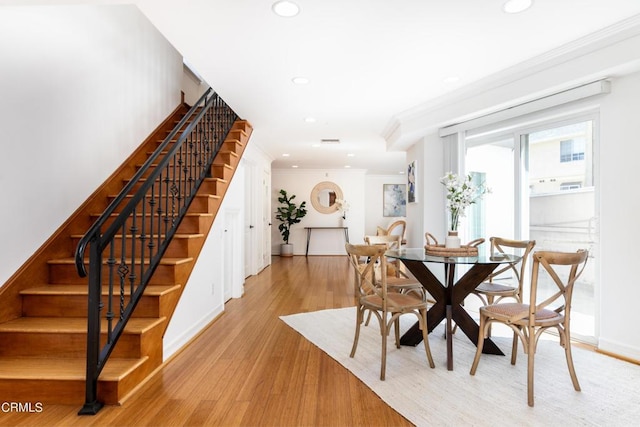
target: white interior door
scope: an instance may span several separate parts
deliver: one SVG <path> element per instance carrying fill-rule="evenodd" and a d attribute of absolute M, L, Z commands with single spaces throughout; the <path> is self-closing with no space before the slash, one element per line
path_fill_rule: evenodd
<path fill-rule="evenodd" d="M 224 278 L 223 282 L 224 284 L 223 288 L 224 300 L 225 302 L 232 298 L 233 277 L 234 251 L 234 231 L 230 223 L 230 216 L 226 213 L 225 218 L 224 238 L 223 236 L 224 246 L 223 256 L 224 258 Z"/>
<path fill-rule="evenodd" d="M 245 276 L 247 277 L 256 273 L 256 261 L 257 257 L 256 242 L 255 212 L 256 206 L 255 200 L 254 167 L 250 162 L 245 162 L 244 173 L 245 173 L 244 210 L 244 266 Z"/>
<path fill-rule="evenodd" d="M 240 211 L 236 210 L 226 209 L 224 216 L 225 220 L 224 235 L 224 298 L 225 302 L 232 298 L 238 298 L 242 296 L 243 292 L 244 275 L 242 245 L 242 221 L 240 217 Z"/>
<path fill-rule="evenodd" d="M 262 214 L 262 262 L 261 269 L 271 264 L 271 184 L 271 176 L 269 170 L 264 170 L 262 178 L 262 196 L 261 200 Z"/>

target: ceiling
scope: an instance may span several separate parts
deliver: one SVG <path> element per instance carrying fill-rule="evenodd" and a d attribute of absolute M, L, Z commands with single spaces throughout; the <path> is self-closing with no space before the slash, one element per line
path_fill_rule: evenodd
<path fill-rule="evenodd" d="M 182 54 L 193 69 L 221 95 L 241 117 L 250 121 L 255 129 L 251 141 L 274 159 L 273 168 L 302 168 L 341 169 L 346 167 L 365 169 L 371 174 L 395 174 L 405 171 L 405 152 L 396 150 L 384 139 L 385 132 L 402 113 L 453 93 L 464 93 L 465 87 L 496 73 L 640 13 L 640 0 L 534 0 L 532 8 L 516 14 L 505 14 L 502 9 L 504 0 L 296 0 L 301 12 L 295 17 L 279 17 L 272 12 L 272 0 L 131 0 Z M 78 0 L 63 2 L 24 1 L 3 3 L 37 4 L 70 3 L 123 3 L 118 1 Z M 308 84 L 293 84 L 292 79 L 299 76 L 307 78 Z M 339 139 L 338 144 L 320 144 L 322 139 Z M 305 122 L 311 116 L 316 122 Z"/>

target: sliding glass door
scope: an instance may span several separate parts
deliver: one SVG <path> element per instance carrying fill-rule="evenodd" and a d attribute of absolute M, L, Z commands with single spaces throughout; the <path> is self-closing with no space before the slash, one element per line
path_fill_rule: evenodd
<path fill-rule="evenodd" d="M 490 189 L 490 193 L 469 208 L 467 214 L 466 240 L 471 240 L 482 237 L 495 236 L 514 236 L 517 221 L 516 216 L 515 188 L 516 182 L 514 175 L 514 141 L 512 135 L 487 141 L 486 140 L 479 144 L 468 144 L 465 162 L 467 173 L 471 173 L 474 179 L 483 179 Z"/>
<path fill-rule="evenodd" d="M 574 251 L 581 248 L 590 249 L 590 258 L 587 269 L 575 287 L 572 315 L 572 335 L 589 342 L 595 342 L 596 337 L 597 295 L 596 283 L 598 234 L 597 230 L 596 189 L 594 177 L 594 131 L 597 123 L 593 116 L 562 122 L 558 122 L 527 129 L 519 129 L 515 127 L 507 132 L 499 133 L 484 132 L 482 136 L 469 134 L 465 142 L 466 155 L 464 160 L 466 172 L 482 176 L 493 192 L 484 198 L 482 205 L 469 210 L 466 230 L 470 238 L 496 236 L 536 240 L 536 250 Z M 550 280 L 540 285 L 543 293 L 554 293 L 553 284 Z"/>

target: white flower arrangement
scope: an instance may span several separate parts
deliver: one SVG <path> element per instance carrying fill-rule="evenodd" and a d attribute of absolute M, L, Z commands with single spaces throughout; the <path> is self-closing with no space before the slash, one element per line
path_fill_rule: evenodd
<path fill-rule="evenodd" d="M 336 209 L 342 213 L 342 218 L 346 220 L 346 212 L 349 210 L 350 206 L 348 202 L 346 200 L 342 199 L 335 199 L 335 201 Z"/>
<path fill-rule="evenodd" d="M 481 198 L 485 194 L 491 192 L 490 188 L 483 183 L 478 186 L 474 185 L 470 174 L 463 177 L 448 171 L 448 173 L 439 180 L 446 187 L 447 193 L 447 202 L 446 206 L 450 213 L 450 225 L 452 231 L 456 231 L 458 227 L 460 217 L 464 217 L 466 208 Z"/>

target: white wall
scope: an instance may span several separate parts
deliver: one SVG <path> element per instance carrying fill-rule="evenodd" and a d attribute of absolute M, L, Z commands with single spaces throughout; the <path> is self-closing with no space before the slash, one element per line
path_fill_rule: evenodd
<path fill-rule="evenodd" d="M 407 247 L 422 247 L 425 243 L 425 233 L 429 232 L 439 239 L 443 239 L 446 228 L 446 216 L 444 212 L 444 190 L 439 181 L 444 174 L 444 153 L 442 140 L 436 134 L 426 135 L 422 141 L 409 149 L 407 153 L 407 162 L 416 161 L 417 179 L 417 191 L 416 202 L 407 204 Z"/>
<path fill-rule="evenodd" d="M 378 227 L 387 228 L 393 222 L 407 217 L 385 217 L 383 214 L 383 189 L 385 184 L 407 184 L 407 180 L 406 175 L 365 175 L 365 202 L 366 206 L 365 223 L 365 235 L 375 235 Z"/>
<path fill-rule="evenodd" d="M 197 70 L 193 70 L 191 66 L 183 65 L 184 72 L 182 78 L 182 82 L 181 86 L 184 94 L 184 102 L 191 106 L 195 104 L 209 87 L 207 83 L 194 76 L 195 75 L 188 70 L 191 70 L 197 73 Z"/>
<path fill-rule="evenodd" d="M 163 356 L 165 360 L 187 343 L 213 320 L 224 311 L 224 296 L 225 286 L 230 286 L 233 298 L 241 297 L 244 292 L 244 246 L 243 231 L 245 174 L 242 165 L 239 165 L 234 175 L 207 239 L 176 308 L 163 340 L 164 351 Z M 233 240 L 231 246 L 225 241 L 230 234 Z"/>
<path fill-rule="evenodd" d="M 640 72 L 626 77 L 615 79 L 612 84 L 612 92 L 602 99 L 600 113 L 601 122 L 599 160 L 600 215 L 601 259 L 600 290 L 600 348 L 640 360 L 640 335 L 633 320 L 640 300 L 640 289 L 637 278 L 638 249 L 634 246 L 640 241 L 640 227 L 637 222 L 640 209 L 640 198 L 635 185 L 638 180 L 638 161 L 640 154 L 638 115 L 640 108 Z"/>
<path fill-rule="evenodd" d="M 377 227 L 387 228 L 392 223 L 398 220 L 406 220 L 406 216 L 396 217 L 385 217 L 383 209 L 384 204 L 383 194 L 384 184 L 407 184 L 407 179 L 406 175 L 395 174 L 393 175 L 365 175 L 365 188 L 364 186 L 365 204 L 364 216 L 365 224 L 364 233 L 359 240 L 352 239 L 352 243 L 363 243 L 363 237 L 366 235 L 375 235 L 377 231 Z"/>
<path fill-rule="evenodd" d="M 31 7 L 3 7 L 0 17 L 0 124 L 3 154 L 0 158 L 0 186 L 3 192 L 3 207 L 0 211 L 0 284 L 5 282 L 43 243 L 179 104 L 182 73 L 182 57 L 134 6 L 77 6 Z"/>
<path fill-rule="evenodd" d="M 366 211 L 365 200 L 365 170 L 359 170 L 274 169 L 272 169 L 272 205 L 272 254 L 279 254 L 282 237 L 278 229 L 278 222 L 275 218 L 275 212 L 279 204 L 277 200 L 280 189 L 285 189 L 289 195 L 296 195 L 294 202 L 299 205 L 302 201 L 306 201 L 308 213 L 300 223 L 292 226 L 289 242 L 294 245 L 294 255 L 304 255 L 306 247 L 306 231 L 304 227 L 335 227 L 340 226 L 339 213 L 323 214 L 316 211 L 310 203 L 310 194 L 315 185 L 324 181 L 330 181 L 336 183 L 342 190 L 344 199 L 350 204 L 350 209 L 347 215 L 350 242 L 355 243 L 360 243 L 364 240 Z M 311 240 L 309 248 L 309 255 L 342 255 L 346 254 L 344 247 L 344 236 L 342 230 L 317 230 L 312 232 Z"/>

